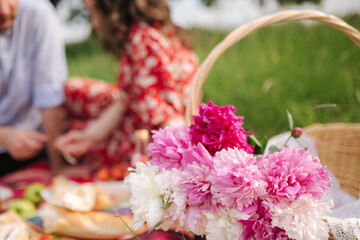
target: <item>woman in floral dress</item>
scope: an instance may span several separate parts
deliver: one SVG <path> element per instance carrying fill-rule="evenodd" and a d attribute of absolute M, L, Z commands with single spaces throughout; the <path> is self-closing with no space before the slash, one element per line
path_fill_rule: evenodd
<path fill-rule="evenodd" d="M 169 125 L 184 123 L 185 104 L 192 80 L 197 68 L 197 58 L 191 50 L 191 42 L 185 30 L 172 23 L 168 4 L 166 0 L 83 0 L 90 12 L 92 26 L 102 39 L 106 49 L 120 54 L 120 68 L 116 87 L 104 82 L 83 78 L 72 78 L 65 85 L 66 104 L 69 114 L 68 132 L 57 140 L 59 150 L 76 157 L 83 156 L 88 163 L 113 163 L 121 161 L 129 161 L 134 148 L 134 130 L 139 129 L 146 129 L 150 130 Z"/>

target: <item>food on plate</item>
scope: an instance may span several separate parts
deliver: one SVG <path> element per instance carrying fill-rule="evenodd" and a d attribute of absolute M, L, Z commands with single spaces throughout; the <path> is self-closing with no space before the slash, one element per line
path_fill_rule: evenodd
<path fill-rule="evenodd" d="M 60 234 L 75 238 L 98 239 L 110 239 L 122 237 L 125 238 L 132 237 L 132 233 L 123 222 L 124 221 L 133 229 L 134 222 L 131 215 L 114 215 L 109 213 L 93 211 L 87 212 L 78 212 L 70 211 L 66 209 L 48 204 L 46 204 L 39 210 L 39 214 L 43 221 L 44 229 L 46 233 Z M 145 225 L 144 227 L 134 232 L 138 235 L 146 231 Z"/>
<path fill-rule="evenodd" d="M 111 204 L 112 204 L 111 199 L 108 193 L 102 188 L 95 184 L 93 184 L 95 187 L 97 191 L 96 199 L 94 207 L 94 210 L 102 210 L 110 208 Z"/>
<path fill-rule="evenodd" d="M 101 166 L 98 170 L 95 175 L 95 178 L 99 180 L 100 181 L 108 181 L 110 179 L 111 175 L 110 168 L 106 166 Z"/>
<path fill-rule="evenodd" d="M 123 179 L 124 172 L 122 167 L 120 166 L 122 165 L 117 164 L 113 166 L 112 165 L 111 172 L 111 176 L 114 180 L 118 180 Z"/>
<path fill-rule="evenodd" d="M 22 218 L 26 218 L 31 216 L 32 215 L 36 212 L 36 208 L 35 204 L 31 201 L 27 199 L 13 199 L 15 200 L 11 200 L 9 204 L 8 211 L 11 211 L 16 213 L 22 217 Z"/>
<path fill-rule="evenodd" d="M 93 209 L 95 205 L 97 193 L 97 190 L 94 185 L 89 183 L 90 184 L 82 184 L 70 189 L 63 196 L 61 200 L 64 206 L 65 207 L 71 210 L 84 212 L 93 210 Z"/>
<path fill-rule="evenodd" d="M 100 187 L 93 183 L 88 183 L 76 184 L 62 177 L 57 177 L 53 180 L 53 184 L 50 188 L 52 195 L 56 201 L 61 203 L 64 207 L 71 210 L 76 211 L 84 212 L 94 210 L 101 210 L 109 208 L 111 205 L 111 200 L 109 194 Z"/>
<path fill-rule="evenodd" d="M 29 184 L 26 188 L 24 192 L 24 198 L 29 200 L 35 203 L 36 204 L 40 203 L 43 200 L 41 194 L 40 194 L 42 190 L 46 188 L 46 186 L 42 183 L 38 182 L 34 182 L 34 183 Z"/>
<path fill-rule="evenodd" d="M 130 166 L 129 164 L 125 163 L 117 163 L 111 167 L 111 177 L 115 180 L 124 180 L 124 179 L 128 174 L 128 170 L 127 170 Z"/>
<path fill-rule="evenodd" d="M 61 202 L 60 200 L 61 200 L 65 193 L 71 189 L 75 186 L 74 182 L 69 181 L 68 179 L 61 175 L 59 175 L 52 179 L 52 184 L 50 188 L 53 197 Z"/>
<path fill-rule="evenodd" d="M 6 212 L 0 215 L 0 239 L 13 240 L 39 240 L 44 232 L 39 231 L 41 230 L 39 229 L 35 228 L 27 222 L 22 219 L 21 218 L 17 213 L 13 212 Z"/>
<path fill-rule="evenodd" d="M 127 163 L 117 163 L 111 166 L 103 165 L 99 168 L 95 174 L 95 178 L 96 180 L 105 182 L 108 181 L 122 181 L 128 175 L 128 171 L 127 169 L 131 166 Z"/>

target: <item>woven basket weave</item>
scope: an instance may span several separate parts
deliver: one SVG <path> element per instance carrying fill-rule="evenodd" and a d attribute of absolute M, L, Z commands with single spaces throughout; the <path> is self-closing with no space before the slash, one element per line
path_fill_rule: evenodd
<path fill-rule="evenodd" d="M 360 191 L 360 123 L 344 124 L 346 123 L 332 123 L 330 124 L 315 124 L 305 127 L 303 131 L 314 140 L 321 162 L 328 167 L 331 172 L 335 174 L 340 183 L 342 188 L 354 196 L 358 198 Z"/>
<path fill-rule="evenodd" d="M 304 133 L 305 133 L 312 138 L 316 146 L 321 163 L 327 166 L 329 169 L 336 177 L 340 181 L 341 188 L 358 198 L 360 193 L 360 123 L 330 123 L 328 124 L 313 124 L 304 128 Z M 330 234 L 330 240 L 335 240 L 334 236 Z"/>
<path fill-rule="evenodd" d="M 309 136 L 314 139 L 322 163 L 328 166 L 331 171 L 338 177 L 342 187 L 350 193 L 357 197 L 359 196 L 360 182 L 360 124 L 334 124 L 330 125 L 312 125 L 304 129 Z M 192 87 L 186 111 L 186 121 L 189 126 L 192 122 L 192 115 L 198 115 L 198 105 L 201 101 L 201 88 L 213 65 L 218 58 L 230 47 L 252 32 L 272 24 L 277 23 L 301 20 L 313 20 L 321 22 L 341 31 L 346 35 L 360 48 L 360 32 L 337 17 L 317 11 L 309 10 L 304 11 L 298 10 L 289 10 L 262 17 L 254 21 L 239 27 L 228 34 L 226 38 L 217 45 L 210 53 L 199 68 L 195 76 Z M 335 239 L 330 233 L 330 239 Z"/>

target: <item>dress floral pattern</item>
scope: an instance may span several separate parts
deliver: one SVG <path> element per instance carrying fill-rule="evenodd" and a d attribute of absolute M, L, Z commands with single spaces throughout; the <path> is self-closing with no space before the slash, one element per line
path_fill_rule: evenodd
<path fill-rule="evenodd" d="M 192 80 L 196 71 L 198 62 L 196 56 L 189 50 L 183 46 L 177 38 L 171 36 L 170 32 L 166 36 L 156 28 L 143 23 L 137 23 L 132 25 L 128 36 L 128 40 L 123 51 L 120 64 L 120 71 L 118 76 L 117 87 L 104 82 L 83 78 L 75 78 L 68 81 L 65 86 L 66 104 L 69 113 L 67 129 L 83 129 L 91 120 L 96 118 L 105 108 L 111 104 L 115 96 L 119 94 L 125 105 L 126 109 L 125 114 L 118 119 L 119 127 L 104 141 L 97 144 L 84 156 L 86 161 L 94 163 L 112 163 L 120 161 L 129 161 L 134 148 L 134 138 L 133 134 L 135 130 L 145 128 L 150 130 L 159 128 L 161 124 L 178 115 L 183 116 L 185 112 L 186 101 Z"/>

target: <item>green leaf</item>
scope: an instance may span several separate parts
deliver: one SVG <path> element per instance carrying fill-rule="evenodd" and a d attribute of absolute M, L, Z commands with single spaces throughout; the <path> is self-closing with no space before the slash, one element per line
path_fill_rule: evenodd
<path fill-rule="evenodd" d="M 250 135 L 249 137 L 255 144 L 261 148 L 263 148 L 263 146 L 260 142 L 254 135 Z"/>
<path fill-rule="evenodd" d="M 277 146 L 273 145 L 272 144 L 269 148 L 269 153 L 281 152 L 279 151 L 281 151 Z"/>
<path fill-rule="evenodd" d="M 290 129 L 290 132 L 294 127 L 293 117 L 292 116 L 288 110 L 286 110 L 288 116 L 288 120 Z"/>

